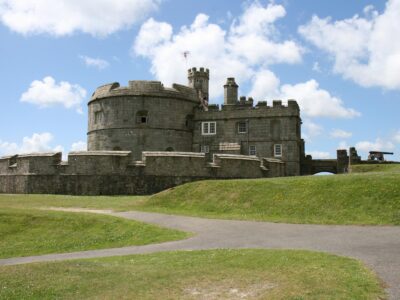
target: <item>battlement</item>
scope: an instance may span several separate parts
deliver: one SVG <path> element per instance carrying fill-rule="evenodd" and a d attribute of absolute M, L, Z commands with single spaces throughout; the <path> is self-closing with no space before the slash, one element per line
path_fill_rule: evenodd
<path fill-rule="evenodd" d="M 247 97 L 242 96 L 234 105 L 230 104 L 226 105 L 210 104 L 208 107 L 208 111 L 204 111 L 200 109 L 196 110 L 196 114 L 201 118 L 211 114 L 224 114 L 224 112 L 229 113 L 246 114 L 252 114 L 248 116 L 250 117 L 252 116 L 256 117 L 268 115 L 273 116 L 277 115 L 278 116 L 296 116 L 300 114 L 300 109 L 296 101 L 291 99 L 287 101 L 287 105 L 283 104 L 282 100 L 273 100 L 272 105 L 268 105 L 267 101 L 259 101 L 256 105 L 252 97 L 245 98 Z M 230 117 L 234 117 L 234 115 L 230 115 Z"/>
<path fill-rule="evenodd" d="M 198 69 L 196 67 L 192 67 L 194 68 L 188 69 L 188 77 L 207 77 L 205 78 L 209 79 L 209 69 L 206 68 L 206 69 L 202 67 Z"/>
<path fill-rule="evenodd" d="M 271 171 L 274 175 L 283 176 L 283 169 L 280 169 L 281 161 L 272 163 L 256 157 L 224 154 L 214 154 L 212 162 L 208 161 L 204 153 L 182 152 L 143 152 L 142 161 L 134 161 L 130 151 L 85 151 L 68 153 L 68 161 L 61 161 L 61 153 L 29 154 L 10 156 L 0 158 L 0 193 L 9 193 L 13 192 L 30 193 L 103 194 L 111 193 L 118 194 L 148 194 L 189 181 L 212 178 L 251 178 L 268 177 Z M 156 181 L 157 187 L 146 186 L 145 182 Z"/>
<path fill-rule="evenodd" d="M 128 86 L 122 86 L 117 82 L 112 83 L 108 84 L 98 87 L 92 95 L 91 99 L 89 103 L 95 100 L 110 97 L 121 96 L 152 96 L 170 98 L 184 99 L 189 101 L 198 102 L 197 94 L 195 89 L 190 87 L 177 84 L 173 84 L 172 87 L 166 87 L 159 81 L 132 80 L 128 82 Z"/>

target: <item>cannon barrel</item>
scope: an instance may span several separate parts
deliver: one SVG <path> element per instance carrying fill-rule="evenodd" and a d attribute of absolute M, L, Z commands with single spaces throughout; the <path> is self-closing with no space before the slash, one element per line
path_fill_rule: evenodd
<path fill-rule="evenodd" d="M 373 154 L 384 154 L 393 155 L 394 153 L 393 152 L 389 152 L 377 151 L 371 151 L 368 153 Z"/>

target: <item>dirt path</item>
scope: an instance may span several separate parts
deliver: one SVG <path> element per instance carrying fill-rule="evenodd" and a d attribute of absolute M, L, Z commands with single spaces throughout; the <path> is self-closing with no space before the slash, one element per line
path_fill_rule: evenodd
<path fill-rule="evenodd" d="M 388 286 L 387 290 L 391 299 L 400 299 L 400 226 L 354 226 L 289 224 L 247 221 L 217 220 L 142 212 L 115 212 L 108 210 L 102 210 L 51 208 L 55 210 L 60 210 L 74 212 L 88 212 L 105 214 L 156 224 L 161 226 L 195 233 L 194 237 L 185 240 L 140 246 L 84 251 L 79 252 L 4 259 L 0 259 L 0 265 L 11 265 L 38 262 L 85 258 L 103 257 L 174 250 L 189 250 L 223 248 L 264 248 L 287 249 L 303 249 L 327 252 L 360 259 L 373 269 Z"/>

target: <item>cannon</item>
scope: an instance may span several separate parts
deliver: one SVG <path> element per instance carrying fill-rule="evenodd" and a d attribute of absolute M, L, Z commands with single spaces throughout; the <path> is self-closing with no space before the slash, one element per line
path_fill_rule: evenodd
<path fill-rule="evenodd" d="M 384 155 L 391 155 L 395 154 L 392 152 L 374 151 L 370 151 L 369 153 L 368 160 L 371 161 L 377 160 L 378 161 L 384 161 Z"/>

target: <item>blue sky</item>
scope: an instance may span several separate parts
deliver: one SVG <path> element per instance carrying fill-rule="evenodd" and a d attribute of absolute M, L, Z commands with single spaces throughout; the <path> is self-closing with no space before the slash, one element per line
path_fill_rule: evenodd
<path fill-rule="evenodd" d="M 365 159 L 368 150 L 383 150 L 396 152 L 390 159 L 400 160 L 400 40 L 396 38 L 400 33 L 400 0 L 379 1 L 349 0 L 323 1 L 308 0 L 256 1 L 134 0 L 39 0 L 0 0 L 0 79 L 2 111 L 0 119 L 0 155 L 15 153 L 61 150 L 65 153 L 85 148 L 87 124 L 87 101 L 97 86 L 116 81 L 126 86 L 129 80 L 162 80 L 167 86 L 174 82 L 186 84 L 186 68 L 194 66 L 211 68 L 211 103 L 222 103 L 223 84 L 226 77 L 235 77 L 240 86 L 240 95 L 253 96 L 255 100 L 296 99 L 300 103 L 303 122 L 303 135 L 306 141 L 306 152 L 320 158 L 335 157 L 336 149 L 356 146 Z M 185 50 L 191 52 L 186 60 L 182 57 Z"/>

